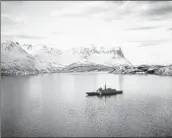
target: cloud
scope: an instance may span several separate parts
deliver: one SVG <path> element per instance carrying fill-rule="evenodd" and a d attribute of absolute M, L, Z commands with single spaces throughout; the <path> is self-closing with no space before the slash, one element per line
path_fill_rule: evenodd
<path fill-rule="evenodd" d="M 125 30 L 147 30 L 159 28 L 161 26 L 141 26 L 139 27 L 131 28 Z"/>
<path fill-rule="evenodd" d="M 110 22 L 108 21 L 118 20 L 122 19 L 131 14 L 133 14 L 133 11 L 132 10 L 134 5 L 135 7 L 135 3 L 128 1 L 92 1 L 86 2 L 84 1 L 80 2 L 74 1 L 78 4 L 76 5 L 72 5 L 67 8 L 51 10 L 49 14 L 50 16 L 55 17 L 70 19 L 68 18 L 75 19 L 84 19 L 82 18 L 93 20 L 100 20 Z"/>
<path fill-rule="evenodd" d="M 145 11 L 146 14 L 151 16 L 154 15 L 160 15 L 171 14 L 172 12 L 172 3 L 170 2 L 157 2 L 159 3 L 155 3 L 154 8 L 152 5 L 152 9 L 151 7 L 146 13 Z"/>
<path fill-rule="evenodd" d="M 43 39 L 47 37 L 38 36 L 24 35 L 20 35 L 16 34 L 18 35 L 10 34 L 2 34 L 3 37 L 10 38 L 15 38 L 28 39 Z"/>
<path fill-rule="evenodd" d="M 55 16 L 72 17 L 86 17 L 97 14 L 104 13 L 111 10 L 113 6 L 114 9 L 114 5 L 101 1 L 97 1 L 87 2 L 81 1 L 83 2 L 79 2 L 75 3 L 78 5 L 72 5 L 66 9 L 67 8 L 65 8 L 61 10 L 54 10 L 50 11 L 50 16 Z"/>
<path fill-rule="evenodd" d="M 14 24 L 12 25 L 17 24 L 17 22 L 8 17 L 2 15 L 1 17 L 1 21 L 2 25 L 9 25 Z"/>
<path fill-rule="evenodd" d="M 22 12 L 19 13 L 18 11 L 20 11 L 22 6 L 23 6 L 24 2 L 25 1 L 1 1 L 1 14 L 9 14 L 7 15 L 11 14 L 9 15 L 21 14 Z"/>
<path fill-rule="evenodd" d="M 15 5 L 21 4 L 24 2 L 22 1 L 1 1 L 2 4 L 10 4 L 12 5 L 17 4 Z"/>
<path fill-rule="evenodd" d="M 116 1 L 110 2 L 111 4 L 112 5 L 116 5 L 116 7 L 115 8 L 111 7 L 111 9 L 110 13 L 107 13 L 107 17 L 105 17 L 105 20 L 108 21 L 112 21 L 118 19 L 122 19 L 122 20 L 126 18 L 133 19 L 131 18 L 149 20 L 158 20 L 166 18 L 170 18 L 171 15 L 172 17 L 172 2 L 170 1 L 124 1 L 119 4 L 118 5 Z"/>
<path fill-rule="evenodd" d="M 168 2 L 158 1 L 160 2 L 150 1 L 70 1 L 66 1 L 64 2 L 60 1 L 46 2 L 42 1 L 36 2 L 31 1 L 29 2 L 24 2 L 18 6 L 17 4 L 6 4 L 6 6 L 2 5 L 5 12 L 3 18 L 9 19 L 11 21 L 1 21 L 4 22 L 9 22 L 10 26 L 3 27 L 3 33 L 12 34 L 28 34 L 26 35 L 14 35 L 14 37 L 24 40 L 30 43 L 32 38 L 35 41 L 39 39 L 43 39 L 46 37 L 38 37 L 46 35 L 48 41 L 58 44 L 62 46 L 67 45 L 71 46 L 71 42 L 66 39 L 70 39 L 73 43 L 73 45 L 89 45 L 92 43 L 96 45 L 97 44 L 108 46 L 112 46 L 117 44 L 121 45 L 125 44 L 129 40 L 138 40 L 137 44 L 140 42 L 146 45 L 153 45 L 153 42 L 148 41 L 156 39 L 161 40 L 166 38 L 169 39 L 171 35 L 171 31 L 167 31 L 167 28 L 171 28 L 170 7 L 172 3 Z M 17 26 L 12 26 L 16 24 L 21 24 Z M 59 40 L 62 43 L 59 44 Z"/>
<path fill-rule="evenodd" d="M 147 6 L 141 13 L 140 11 L 140 15 L 148 18 L 152 20 L 160 20 L 166 18 L 170 18 L 172 15 L 172 2 L 170 1 L 156 1 L 158 2 L 154 1 L 155 2 L 151 1 L 153 2 L 149 2 L 148 1 Z"/>
<path fill-rule="evenodd" d="M 17 25 L 21 24 L 19 25 L 24 24 L 24 22 L 26 18 L 22 17 L 18 17 L 6 14 L 1 14 L 1 21 L 2 25 Z"/>
<path fill-rule="evenodd" d="M 63 35 L 64 33 L 65 32 L 58 31 L 54 31 L 53 30 L 52 35 Z"/>
<path fill-rule="evenodd" d="M 18 37 L 26 39 L 43 39 L 47 37 L 37 36 L 25 35 L 19 35 L 15 36 Z"/>
<path fill-rule="evenodd" d="M 168 39 L 163 39 L 161 40 L 146 40 L 148 41 L 142 40 L 138 40 L 128 41 L 128 43 L 132 44 L 136 44 L 138 48 L 139 47 L 148 47 L 162 45 L 164 44 L 165 47 L 167 43 L 171 43 L 172 41 Z"/>

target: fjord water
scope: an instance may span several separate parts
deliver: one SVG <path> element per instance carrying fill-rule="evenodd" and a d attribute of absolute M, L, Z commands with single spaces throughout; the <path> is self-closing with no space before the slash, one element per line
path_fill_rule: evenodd
<path fill-rule="evenodd" d="M 98 136 L 96 137 L 105 136 L 172 136 L 172 77 L 163 77 L 152 75 L 117 75 L 105 73 L 67 73 L 65 74 L 48 74 L 33 76 L 3 77 L 2 76 L 1 85 L 1 131 L 2 136 L 13 136 L 17 137 L 26 136 L 48 136 L 46 137 L 55 136 Z M 92 97 L 87 97 L 85 92 L 94 91 L 100 87 L 104 87 L 105 81 L 108 88 L 109 87 L 123 90 L 123 94 L 104 98 Z"/>

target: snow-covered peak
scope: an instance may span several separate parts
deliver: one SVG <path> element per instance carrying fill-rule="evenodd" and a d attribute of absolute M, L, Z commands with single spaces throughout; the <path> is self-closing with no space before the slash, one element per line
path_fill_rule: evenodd
<path fill-rule="evenodd" d="M 1 43 L 1 48 L 2 54 L 8 52 L 12 52 L 13 54 L 13 51 L 15 55 L 16 54 L 19 52 L 22 53 L 27 54 L 27 52 L 20 46 L 18 42 L 8 41 Z M 16 53 L 15 52 L 16 50 Z"/>
<path fill-rule="evenodd" d="M 66 50 L 61 50 L 54 47 L 52 47 L 48 45 L 41 45 L 43 44 L 35 45 L 26 44 L 20 45 L 18 42 L 8 41 L 7 42 L 1 43 L 2 58 L 2 62 L 10 66 L 15 66 L 17 60 L 17 65 L 20 66 L 20 63 L 23 67 L 27 66 L 26 68 L 31 65 L 30 63 L 32 62 L 32 67 L 34 67 L 39 70 L 56 70 L 59 68 L 67 66 L 73 64 L 74 62 L 76 66 L 81 64 L 88 65 L 103 65 L 111 67 L 115 66 L 126 65 L 131 65 L 131 63 L 126 59 L 125 58 L 121 48 L 120 47 L 108 48 L 92 46 L 93 47 L 79 47 L 73 48 Z"/>

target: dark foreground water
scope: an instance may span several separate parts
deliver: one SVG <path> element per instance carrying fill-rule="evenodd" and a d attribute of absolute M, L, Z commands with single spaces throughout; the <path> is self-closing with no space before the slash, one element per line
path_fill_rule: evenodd
<path fill-rule="evenodd" d="M 2 77 L 1 107 L 1 132 L 2 136 L 13 136 L 17 137 L 22 136 L 67 136 L 144 136 L 172 136 L 172 77 L 149 76 L 125 75 L 116 75 L 104 73 L 74 73 L 72 74 L 49 74 L 34 76 L 6 77 Z M 121 95 L 103 98 L 93 97 L 86 97 L 85 91 L 94 91 L 101 86 L 103 87 L 106 81 L 107 87 L 121 89 L 125 92 Z"/>

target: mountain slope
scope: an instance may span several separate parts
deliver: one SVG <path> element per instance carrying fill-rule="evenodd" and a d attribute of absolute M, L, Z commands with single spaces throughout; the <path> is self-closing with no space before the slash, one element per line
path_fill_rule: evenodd
<path fill-rule="evenodd" d="M 44 45 L 34 45 L 36 46 L 28 45 L 21 45 L 17 42 L 9 41 L 1 43 L 1 75 L 24 75 L 41 73 L 62 72 L 78 72 L 101 71 L 107 71 L 111 73 L 120 74 L 145 74 L 168 75 L 172 76 L 172 65 L 168 66 L 147 65 L 133 66 L 131 64 L 125 57 L 120 47 L 110 48 L 112 49 L 106 49 L 103 47 L 96 47 L 86 48 L 80 47 L 67 50 L 60 50 L 53 47 L 48 46 Z"/>
<path fill-rule="evenodd" d="M 10 41 L 5 42 L 7 43 L 1 43 L 1 73 L 4 74 L 20 74 L 20 72 L 22 72 L 26 74 L 35 74 L 37 71 L 37 65 L 35 61 L 34 57 L 33 57 L 26 52 L 25 50 L 20 47 L 19 43 L 15 42 L 17 43 Z"/>
<path fill-rule="evenodd" d="M 67 53 L 70 55 L 70 59 L 75 59 L 70 63 L 77 63 L 77 62 L 85 64 L 99 64 L 109 66 L 111 67 L 119 65 L 131 65 L 131 63 L 125 59 L 125 58 L 122 52 L 121 48 L 113 48 L 109 50 L 102 48 L 103 47 L 99 48 L 93 47 L 89 48 L 85 48 L 81 47 L 82 48 L 74 48 L 70 50 L 66 51 L 64 51 L 63 56 L 66 52 Z"/>
<path fill-rule="evenodd" d="M 33 57 L 34 57 L 35 60 L 39 70 L 42 72 L 58 72 L 62 69 L 63 65 L 59 62 L 61 62 L 61 54 L 62 54 L 60 50 L 52 48 L 50 48 L 45 45 L 38 45 L 34 46 L 30 45 L 22 45 L 24 46 L 20 46 L 27 51 L 27 53 Z"/>
<path fill-rule="evenodd" d="M 164 76 L 172 76 L 172 65 L 167 66 L 153 65 L 142 65 L 138 66 L 122 66 L 116 67 L 111 71 L 108 73 L 119 74 L 152 74 Z"/>
<path fill-rule="evenodd" d="M 156 70 L 155 73 L 157 75 L 163 75 L 168 76 L 172 76 L 172 65 L 170 65 L 168 66 L 162 67 Z"/>
<path fill-rule="evenodd" d="M 2 73 L 3 74 L 9 74 L 13 75 L 20 74 L 29 74 L 51 72 L 74 72 L 97 71 L 112 71 L 113 68 L 121 67 L 126 66 L 131 66 L 131 63 L 125 58 L 121 48 L 117 47 L 116 48 L 106 49 L 102 47 L 96 48 L 98 47 L 84 48 L 82 47 L 74 48 L 67 50 L 60 50 L 53 47 L 48 46 L 44 45 L 20 45 L 19 43 L 10 41 L 6 41 L 6 42 L 1 43 L 2 58 L 1 62 L 2 68 L 1 67 Z"/>

